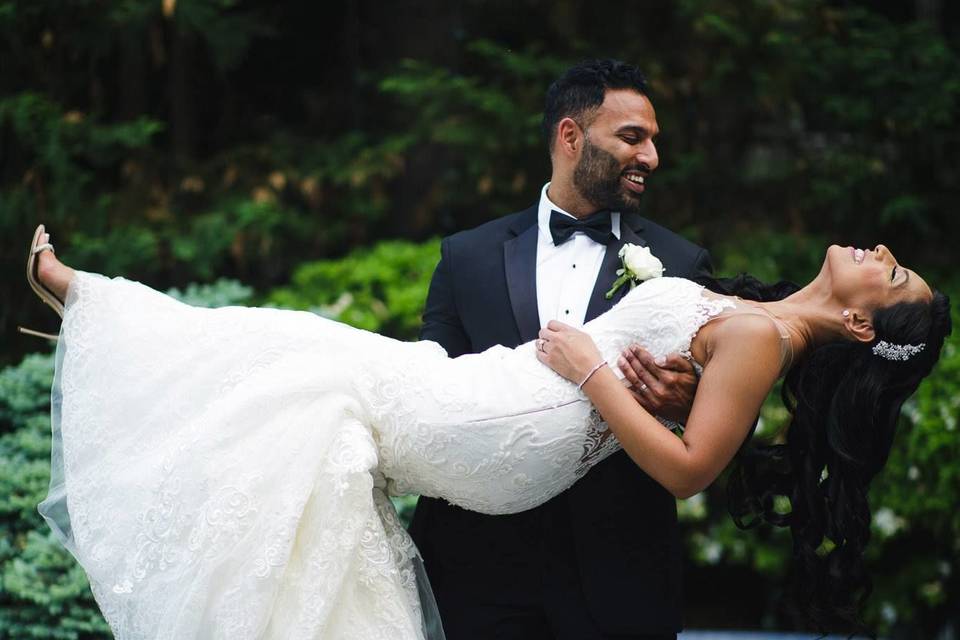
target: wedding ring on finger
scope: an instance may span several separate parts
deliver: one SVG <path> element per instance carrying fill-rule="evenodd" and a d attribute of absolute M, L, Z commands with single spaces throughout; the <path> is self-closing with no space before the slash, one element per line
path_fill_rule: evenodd
<path fill-rule="evenodd" d="M 649 388 L 647 384 L 645 383 L 641 383 L 639 387 L 639 391 L 642 392 L 646 392 L 648 389 Z"/>
<path fill-rule="evenodd" d="M 536 343 L 536 349 L 540 351 L 545 353 L 545 340 L 543 339 L 538 339 Z"/>

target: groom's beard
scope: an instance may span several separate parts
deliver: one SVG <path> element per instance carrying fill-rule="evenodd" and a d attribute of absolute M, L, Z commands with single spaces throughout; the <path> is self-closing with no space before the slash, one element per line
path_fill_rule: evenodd
<path fill-rule="evenodd" d="M 613 155 L 594 145 L 585 136 L 583 153 L 573 172 L 573 185 L 582 197 L 599 209 L 608 209 L 625 213 L 637 213 L 641 199 L 640 194 L 631 193 L 621 184 L 622 168 Z"/>

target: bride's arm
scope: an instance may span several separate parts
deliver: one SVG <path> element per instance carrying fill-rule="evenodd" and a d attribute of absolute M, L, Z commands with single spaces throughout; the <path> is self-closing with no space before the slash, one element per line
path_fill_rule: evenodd
<path fill-rule="evenodd" d="M 684 498 L 694 495 L 710 484 L 730 461 L 748 433 L 766 396 L 778 377 L 780 366 L 780 337 L 774 325 L 761 316 L 746 315 L 725 320 L 713 328 L 708 345 L 710 356 L 698 387 L 691 412 L 682 438 L 677 438 L 640 406 L 607 365 L 598 369 L 583 386 L 583 390 L 603 417 L 630 457 L 650 476 L 677 497 Z M 546 353 L 538 351 L 538 357 L 559 373 L 578 384 L 601 358 L 589 335 L 563 325 L 559 332 L 548 328 L 541 335 L 547 338 Z"/>

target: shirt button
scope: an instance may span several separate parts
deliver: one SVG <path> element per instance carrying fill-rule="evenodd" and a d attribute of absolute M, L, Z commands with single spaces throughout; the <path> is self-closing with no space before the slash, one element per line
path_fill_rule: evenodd
<path fill-rule="evenodd" d="M 570 312 L 569 310 L 565 310 L 565 314 L 569 314 Z"/>
<path fill-rule="evenodd" d="M 572 268 L 576 269 L 574 268 L 576 268 L 576 264 L 574 263 L 572 266 Z"/>

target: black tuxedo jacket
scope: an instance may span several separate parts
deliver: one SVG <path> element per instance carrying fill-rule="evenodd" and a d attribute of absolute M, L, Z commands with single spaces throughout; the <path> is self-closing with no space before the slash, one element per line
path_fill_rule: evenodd
<path fill-rule="evenodd" d="M 677 534 L 675 498 L 644 473 L 621 451 L 599 464 L 565 493 L 532 511 L 506 516 L 490 516 L 469 512 L 434 499 L 420 498 L 411 528 L 443 612 L 446 588 L 454 581 L 470 581 L 460 585 L 488 597 L 492 592 L 507 603 L 541 587 L 554 562 L 572 563 L 579 571 L 580 588 L 590 616 L 605 633 L 657 633 L 678 631 L 681 625 L 680 602 L 681 544 Z M 421 338 L 438 342 L 452 356 L 483 351 L 496 344 L 512 347 L 536 338 L 539 328 L 536 286 L 537 206 L 448 237 L 442 243 L 440 261 L 433 276 L 425 308 Z M 634 214 L 621 215 L 621 238 L 609 244 L 586 312 L 587 321 L 612 307 L 629 288 L 622 286 L 612 300 L 604 299 L 621 265 L 617 253 L 625 242 L 649 247 L 662 262 L 667 276 L 692 277 L 711 270 L 709 253 L 661 226 Z"/>

